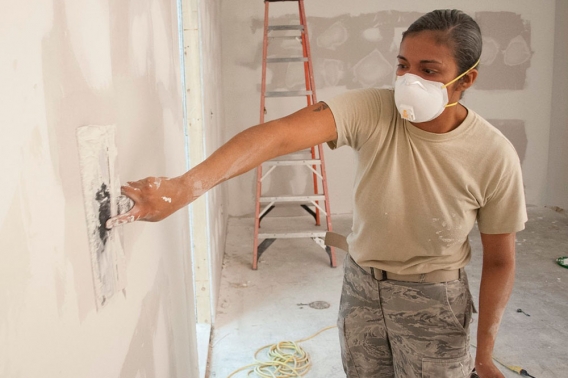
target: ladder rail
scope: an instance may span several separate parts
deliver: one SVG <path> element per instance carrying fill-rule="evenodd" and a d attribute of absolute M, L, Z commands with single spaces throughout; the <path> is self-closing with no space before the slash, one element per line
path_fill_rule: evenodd
<path fill-rule="evenodd" d="M 323 159 L 321 159 L 321 165 L 320 167 L 322 176 L 326 178 L 326 180 L 322 180 L 322 184 L 324 193 L 326 193 L 327 199 L 325 202 L 324 206 L 327 214 L 326 219 L 327 230 L 331 232 L 332 230 L 331 213 L 329 201 L 329 193 L 328 188 L 326 168 L 325 163 Z M 336 259 L 334 247 L 330 247 L 329 255 L 331 260 L 331 264 L 334 268 L 336 265 Z M 319 144 L 318 149 L 321 157 L 323 155 L 323 145 Z"/>
<path fill-rule="evenodd" d="M 316 93 L 312 62 L 311 53 L 307 23 L 307 19 L 305 15 L 304 0 L 298 0 L 299 4 L 300 12 L 300 24 L 305 25 L 303 34 L 302 33 L 304 56 L 308 58 L 308 62 L 305 63 L 306 68 L 308 73 L 307 81 L 312 91 L 312 98 L 313 104 L 317 103 L 317 97 Z"/>
<path fill-rule="evenodd" d="M 266 62 L 268 50 L 268 35 L 269 5 L 269 1 L 265 1 L 264 25 L 263 34 L 263 46 L 262 69 L 261 94 L 260 107 L 260 124 L 264 123 L 265 109 L 266 78 Z M 262 216 L 260 213 L 260 201 L 262 189 L 261 185 L 262 179 L 262 165 L 257 166 L 256 192 L 255 211 L 255 229 L 253 243 L 253 263 L 252 267 L 255 271 L 257 269 L 258 255 L 258 230 L 260 227 L 260 221 Z M 263 214 L 268 210 L 264 209 Z"/>
<path fill-rule="evenodd" d="M 304 69 L 306 90 L 312 90 L 311 98 L 308 97 L 307 106 L 309 106 L 317 103 L 317 96 L 315 88 L 315 83 L 313 71 L 313 67 L 311 57 L 311 53 L 307 23 L 307 19 L 305 13 L 304 0 L 298 0 L 299 13 L 300 17 L 300 24 L 305 25 L 304 30 L 301 36 L 302 40 L 302 45 L 303 55 L 307 58 L 307 62 L 304 63 Z M 313 185 L 315 194 L 319 193 L 317 178 L 314 174 L 313 179 Z M 315 212 L 316 225 L 320 225 L 321 222 L 320 217 L 319 206 Z M 311 149 L 312 159 L 316 159 L 316 148 L 314 145 Z M 323 156 L 319 150 L 319 157 Z"/>
<path fill-rule="evenodd" d="M 299 0 L 299 3 L 302 9 L 300 23 L 306 26 L 303 35 L 305 34 L 305 46 L 309 63 L 310 83 L 312 90 L 312 96 L 314 103 L 317 103 L 317 96 L 315 84 L 315 78 L 313 72 L 313 68 L 311 56 L 311 50 L 307 25 L 307 21 L 304 6 L 304 0 Z M 319 143 L 318 148 L 319 156 L 321 160 L 321 167 L 320 167 L 322 176 L 327 179 L 322 180 L 322 187 L 323 191 L 326 195 L 327 199 L 324 204 L 327 215 L 326 220 L 327 230 L 332 231 L 331 215 L 329 200 L 329 195 L 325 162 L 323 158 L 323 145 Z M 332 266 L 336 266 L 334 249 L 332 246 L 330 256 L 332 260 Z M 314 176 L 314 185 L 317 185 L 317 181 Z"/>
<path fill-rule="evenodd" d="M 307 23 L 304 5 L 304 0 L 264 0 L 265 8 L 264 17 L 261 94 L 260 105 L 260 123 L 265 123 L 266 107 L 266 97 L 285 97 L 306 96 L 307 107 L 317 103 L 317 98 Z M 314 195 L 304 198 L 315 207 L 315 211 L 308 211 L 314 216 L 316 226 L 321 226 L 320 213 L 325 214 L 327 231 L 332 231 L 329 196 L 322 144 L 310 148 L 311 158 L 305 166 L 312 171 Z M 274 164 L 263 174 L 262 164 L 257 167 L 255 219 L 253 262 L 252 267 L 256 271 L 259 257 L 277 237 L 280 233 L 259 233 L 260 223 L 263 217 L 274 208 L 276 202 L 287 202 L 292 200 L 291 198 L 277 197 L 262 197 L 262 181 L 278 166 L 289 165 L 284 163 Z M 267 63 L 285 63 L 294 62 L 302 63 L 304 67 L 305 91 L 278 91 L 266 92 L 266 85 Z M 268 47 L 269 41 L 277 37 L 268 36 L 271 31 L 285 31 L 294 30 L 300 31 L 300 36 L 287 37 L 300 40 L 302 47 L 302 57 L 274 58 L 268 58 Z M 298 3 L 300 25 L 269 25 L 269 3 L 274 2 L 294 2 Z M 327 247 L 326 251 L 330 258 L 330 265 L 336 268 L 335 253 L 333 247 Z M 318 179 L 322 182 L 322 195 L 319 194 Z M 259 246 L 259 235 L 266 238 Z M 261 210 L 261 202 L 270 203 Z M 302 232 L 294 234 L 306 236 Z M 302 207 L 306 210 L 307 206 L 303 203 Z M 267 235 L 272 235 L 272 238 L 267 238 Z M 323 207 L 319 204 L 323 201 Z"/>

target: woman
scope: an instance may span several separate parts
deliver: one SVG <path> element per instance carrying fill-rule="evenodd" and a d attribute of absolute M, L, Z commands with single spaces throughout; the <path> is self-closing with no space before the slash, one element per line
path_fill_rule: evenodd
<path fill-rule="evenodd" d="M 469 377 L 474 367 L 480 378 L 503 377 L 491 359 L 498 327 L 513 286 L 514 275 L 515 233 L 523 229 L 526 218 L 520 163 L 514 149 L 503 135 L 472 111 L 458 102 L 465 91 L 475 82 L 481 50 L 481 33 L 475 21 L 461 11 L 443 10 L 428 13 L 413 23 L 403 35 L 394 90 L 369 89 L 350 92 L 324 103 L 313 105 L 284 118 L 253 127 L 237 135 L 194 169 L 174 179 L 148 178 L 125 186 L 122 191 L 136 202 L 129 213 L 109 221 L 109 225 L 135 220 L 159 221 L 184 206 L 215 185 L 258 166 L 264 161 L 325 142 L 334 149 L 347 144 L 357 152 L 358 160 L 354 193 L 353 231 L 348 238 L 350 252 L 345 259 L 345 272 L 339 319 L 340 337 L 344 369 L 348 377 Z M 470 259 L 468 235 L 476 220 L 479 226 L 483 247 L 483 266 L 480 292 L 476 358 L 474 363 L 469 353 L 469 323 L 471 318 L 472 302 L 463 268 Z M 162 201 L 162 197 L 172 198 L 171 202 Z"/>

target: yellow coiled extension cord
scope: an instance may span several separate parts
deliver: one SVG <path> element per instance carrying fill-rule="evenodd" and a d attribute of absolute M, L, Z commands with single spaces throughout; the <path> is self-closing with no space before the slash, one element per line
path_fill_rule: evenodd
<path fill-rule="evenodd" d="M 257 350 L 254 355 L 255 363 L 241 367 L 230 374 L 227 378 L 231 378 L 238 372 L 249 369 L 248 375 L 255 374 L 259 377 L 266 378 L 293 378 L 306 376 L 311 367 L 311 361 L 308 353 L 297 344 L 311 339 L 323 332 L 330 329 L 336 328 L 336 326 L 330 326 L 322 329 L 309 337 L 296 341 L 284 341 L 274 344 L 270 344 L 262 347 Z M 263 349 L 268 349 L 267 354 L 269 361 L 261 361 L 256 357 Z"/>

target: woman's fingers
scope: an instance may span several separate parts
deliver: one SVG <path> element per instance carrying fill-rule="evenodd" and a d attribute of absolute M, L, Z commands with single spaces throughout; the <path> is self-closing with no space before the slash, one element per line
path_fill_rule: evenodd
<path fill-rule="evenodd" d="M 127 196 L 132 199 L 135 203 L 139 203 L 141 198 L 140 193 L 140 189 L 129 185 L 130 186 L 122 186 L 121 188 L 121 192 L 122 194 Z"/>
<path fill-rule="evenodd" d="M 127 182 L 129 184 L 121 187 L 121 192 L 124 196 L 128 197 L 134 202 L 134 206 L 124 214 L 118 215 L 109 219 L 106 223 L 107 228 L 111 228 L 115 226 L 140 220 L 155 222 L 160 220 L 166 217 L 173 212 L 172 207 L 172 183 L 169 179 L 160 177 L 148 177 L 142 180 Z"/>
<path fill-rule="evenodd" d="M 127 182 L 128 186 L 126 187 L 130 187 L 136 190 L 140 190 L 144 187 L 147 186 L 147 182 L 146 184 L 147 179 L 143 179 L 145 180 L 133 181 L 131 181 Z"/>
<path fill-rule="evenodd" d="M 118 215 L 114 217 L 109 218 L 106 223 L 105 226 L 107 229 L 111 229 L 116 226 L 124 224 L 133 222 L 139 219 L 140 217 L 137 210 L 135 205 L 133 209 L 132 209 L 128 212 L 124 214 Z"/>
<path fill-rule="evenodd" d="M 140 191 L 136 189 L 129 186 L 121 186 L 121 193 L 125 196 L 131 199 L 134 204 L 128 211 L 122 214 L 117 215 L 108 219 L 104 226 L 108 229 L 110 229 L 118 225 L 134 222 L 140 218 L 140 206 L 138 205 L 140 202 Z M 120 209 L 120 203 L 119 206 Z"/>

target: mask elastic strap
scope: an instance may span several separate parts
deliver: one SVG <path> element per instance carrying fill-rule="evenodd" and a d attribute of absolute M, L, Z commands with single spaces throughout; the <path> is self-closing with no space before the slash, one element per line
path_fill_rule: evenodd
<path fill-rule="evenodd" d="M 468 73 L 475 68 L 476 68 L 480 61 L 480 59 L 478 59 L 478 60 L 473 66 L 457 77 L 448 83 L 442 86 L 442 88 L 445 88 L 458 80 L 464 76 Z M 445 108 L 455 106 L 459 103 L 458 102 L 454 102 L 456 103 L 453 103 L 445 105 Z"/>
<path fill-rule="evenodd" d="M 476 68 L 480 61 L 480 59 L 478 59 L 478 60 L 473 66 L 457 77 L 448 83 L 442 86 L 442 88 L 445 88 L 460 79 L 467 74 L 472 70 L 475 68 Z"/>

